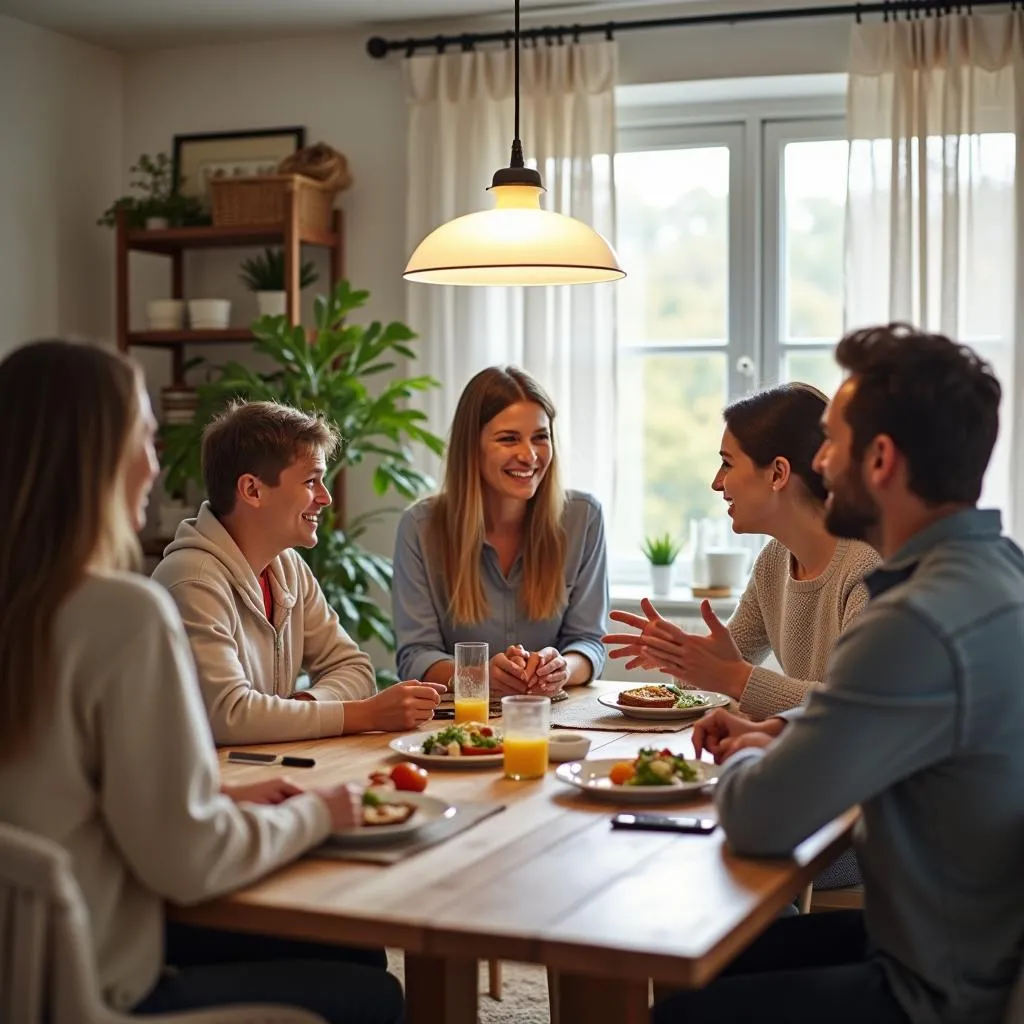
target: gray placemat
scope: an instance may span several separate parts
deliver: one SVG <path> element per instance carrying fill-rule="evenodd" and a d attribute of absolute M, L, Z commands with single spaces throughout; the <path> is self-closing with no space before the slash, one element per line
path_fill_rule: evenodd
<path fill-rule="evenodd" d="M 413 834 L 385 845 L 361 847 L 340 845 L 328 839 L 325 843 L 311 851 L 307 856 L 314 858 L 384 864 L 393 864 L 447 840 L 465 831 L 487 818 L 505 809 L 505 804 L 493 802 L 461 802 L 456 805 L 458 812 L 454 817 L 431 823 Z"/>
<path fill-rule="evenodd" d="M 551 710 L 551 726 L 559 728 L 647 733 L 652 732 L 679 732 L 692 726 L 699 716 L 690 719 L 661 721 L 630 718 L 599 703 L 596 696 L 571 702 Z"/>

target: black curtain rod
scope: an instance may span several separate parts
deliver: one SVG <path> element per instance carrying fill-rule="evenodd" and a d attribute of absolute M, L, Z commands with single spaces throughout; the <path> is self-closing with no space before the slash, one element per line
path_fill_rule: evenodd
<path fill-rule="evenodd" d="M 910 18 L 965 11 L 969 14 L 974 7 L 1008 6 L 1015 10 L 1018 3 L 1005 0 L 973 0 L 969 3 L 936 2 L 932 0 L 890 0 L 890 2 L 870 2 L 839 4 L 829 7 L 801 7 L 682 16 L 678 17 L 550 26 L 522 29 L 519 37 L 525 42 L 545 41 L 548 45 L 570 39 L 576 43 L 584 35 L 604 34 L 610 40 L 618 32 L 676 27 L 761 22 L 836 16 L 850 16 L 859 20 L 863 15 L 880 14 L 886 18 L 902 14 Z M 372 58 L 381 59 L 395 51 L 403 51 L 411 57 L 417 50 L 432 49 L 442 52 L 449 46 L 469 51 L 478 43 L 503 43 L 510 46 L 515 34 L 510 30 L 399 39 L 386 39 L 377 35 L 369 39 L 366 48 Z"/>

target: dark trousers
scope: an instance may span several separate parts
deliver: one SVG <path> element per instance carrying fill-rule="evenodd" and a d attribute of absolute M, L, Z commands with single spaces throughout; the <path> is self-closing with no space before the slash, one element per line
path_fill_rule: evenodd
<path fill-rule="evenodd" d="M 404 1004 L 400 983 L 386 971 L 386 956 L 382 949 L 359 949 L 167 923 L 166 971 L 152 992 L 133 1011 L 138 1014 L 153 1014 L 238 1004 L 280 1004 L 315 1012 L 331 1024 L 401 1024 Z"/>
<path fill-rule="evenodd" d="M 869 955 L 862 911 L 844 911 L 779 918 L 714 981 L 702 990 L 679 992 L 659 1002 L 652 1010 L 651 1024 L 739 1024 L 770 1021 L 816 1024 L 910 1024 L 908 1018 L 892 994 L 881 965 Z"/>

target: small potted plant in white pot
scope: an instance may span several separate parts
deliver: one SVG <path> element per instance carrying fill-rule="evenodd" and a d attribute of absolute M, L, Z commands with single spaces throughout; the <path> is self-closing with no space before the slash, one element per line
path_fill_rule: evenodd
<path fill-rule="evenodd" d="M 247 288 L 256 294 L 260 316 L 280 316 L 285 314 L 286 308 L 285 277 L 285 261 L 283 249 L 266 248 L 261 255 L 244 260 L 241 265 L 240 279 Z M 300 265 L 300 290 L 318 281 L 318 275 L 313 261 L 306 261 Z"/>
<path fill-rule="evenodd" d="M 665 598 L 671 594 L 673 565 L 682 547 L 667 533 L 660 537 L 648 537 L 641 548 L 651 567 L 653 596 Z"/>

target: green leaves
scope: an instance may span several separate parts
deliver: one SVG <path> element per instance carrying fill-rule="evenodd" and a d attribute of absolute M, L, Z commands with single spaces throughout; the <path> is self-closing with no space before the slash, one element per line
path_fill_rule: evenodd
<path fill-rule="evenodd" d="M 250 291 L 285 291 L 285 258 L 283 248 L 268 248 L 259 256 L 245 259 L 241 265 L 240 279 Z M 307 261 L 300 264 L 299 273 L 299 285 L 302 290 L 317 281 L 319 276 L 313 261 Z"/>
<path fill-rule="evenodd" d="M 433 481 L 413 465 L 415 447 L 420 444 L 438 456 L 444 452 L 444 440 L 426 429 L 424 413 L 407 407 L 408 398 L 441 385 L 434 378 L 424 375 L 386 380 L 403 359 L 415 358 L 415 334 L 406 324 L 371 322 L 366 328 L 349 322 L 349 316 L 367 303 L 369 292 L 353 290 L 347 281 L 340 282 L 331 295 L 315 299 L 315 327 L 311 331 L 289 324 L 286 317 L 262 317 L 253 324 L 254 347 L 274 368 L 262 373 L 233 360 L 207 369 L 207 380 L 197 386 L 199 405 L 194 423 L 161 428 L 162 460 L 169 493 L 183 494 L 191 481 L 201 486 L 200 452 L 202 432 L 208 422 L 234 399 L 276 401 L 322 416 L 337 426 L 343 438 L 342 451 L 331 471 L 333 476 L 348 465 L 373 464 L 373 487 L 378 496 L 393 492 L 410 502 L 433 487 Z M 302 552 L 347 631 L 360 642 L 376 638 L 390 651 L 396 644 L 390 616 L 375 603 L 370 589 L 390 590 L 392 575 L 390 560 L 365 550 L 358 541 L 378 513 L 349 522 L 344 529 L 336 529 L 333 508 L 324 521 L 317 548 Z"/>
<path fill-rule="evenodd" d="M 681 549 L 681 545 L 672 538 L 667 532 L 664 536 L 646 538 L 642 546 L 642 551 L 652 565 L 669 565 L 673 564 Z"/>

